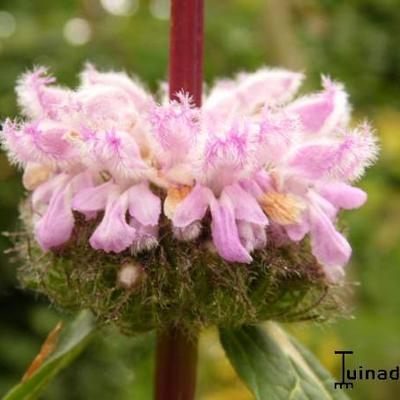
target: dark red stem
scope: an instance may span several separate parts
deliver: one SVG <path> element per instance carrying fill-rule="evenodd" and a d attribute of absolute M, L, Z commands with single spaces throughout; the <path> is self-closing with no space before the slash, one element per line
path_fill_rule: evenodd
<path fill-rule="evenodd" d="M 171 99 L 176 99 L 176 94 L 181 91 L 185 91 L 191 95 L 196 106 L 201 107 L 203 72 L 203 35 L 204 13 L 204 0 L 171 0 L 171 9 L 170 52 L 169 79 L 169 95 Z M 178 327 L 172 327 L 158 334 L 156 356 L 155 400 L 193 400 L 195 395 L 198 345 L 197 337 L 190 337 Z"/>
<path fill-rule="evenodd" d="M 193 400 L 195 394 L 197 362 L 197 337 L 188 337 L 187 333 L 182 332 L 179 328 L 171 328 L 165 332 L 159 333 L 158 337 L 156 353 L 156 373 L 155 400 Z"/>
<path fill-rule="evenodd" d="M 169 90 L 170 98 L 175 98 L 176 93 L 182 90 L 190 93 L 194 99 L 195 105 L 200 106 L 201 104 L 203 73 L 203 48 L 204 4 L 204 0 L 172 0 L 171 5 L 170 55 L 169 78 Z"/>

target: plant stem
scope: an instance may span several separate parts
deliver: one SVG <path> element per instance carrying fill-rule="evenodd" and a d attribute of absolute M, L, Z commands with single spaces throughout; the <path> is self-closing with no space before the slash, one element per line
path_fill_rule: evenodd
<path fill-rule="evenodd" d="M 156 355 L 156 377 L 155 400 L 190 400 L 194 399 L 196 380 L 197 356 L 197 337 L 188 337 L 186 333 L 177 328 L 172 328 L 164 332 L 159 334 L 158 337 Z"/>
<path fill-rule="evenodd" d="M 175 98 L 176 93 L 182 90 L 191 94 L 196 106 L 201 106 L 202 87 L 203 75 L 203 36 L 204 14 L 204 0 L 172 0 L 171 5 L 170 55 L 169 78 L 169 90 L 170 98 Z"/>
<path fill-rule="evenodd" d="M 171 0 L 170 50 L 169 81 L 169 95 L 171 99 L 177 99 L 176 94 L 181 91 L 185 91 L 191 95 L 194 103 L 197 107 L 201 107 L 203 74 L 203 36 L 204 14 L 204 0 Z M 178 327 L 172 327 L 159 333 L 157 342 L 156 357 L 155 400 L 194 400 L 196 381 L 198 337 L 190 337 Z"/>

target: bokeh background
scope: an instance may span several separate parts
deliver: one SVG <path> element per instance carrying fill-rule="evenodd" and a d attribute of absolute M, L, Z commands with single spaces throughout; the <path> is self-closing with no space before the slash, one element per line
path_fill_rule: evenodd
<path fill-rule="evenodd" d="M 345 83 L 353 102 L 355 120 L 367 117 L 375 126 L 381 141 L 381 159 L 359 185 L 370 193 L 367 206 L 344 216 L 350 227 L 349 235 L 354 248 L 354 256 L 348 268 L 350 280 L 361 284 L 354 289 L 351 305 L 354 318 L 323 325 L 297 324 L 287 328 L 310 347 L 328 369 L 338 376 L 340 366 L 333 352 L 339 349 L 355 350 L 354 364 L 377 368 L 393 368 L 400 363 L 400 0 L 219 0 L 207 2 L 206 22 L 205 77 L 208 83 L 221 76 L 229 76 L 240 70 L 253 70 L 262 65 L 279 65 L 307 72 L 306 89 L 317 89 L 321 72 Z M 166 76 L 168 47 L 169 2 L 164 0 L 0 0 L 0 119 L 18 115 L 13 85 L 20 74 L 35 65 L 47 65 L 62 84 L 77 85 L 77 74 L 87 59 L 102 68 L 124 69 L 139 76 L 153 91 Z M 151 399 L 151 381 L 153 336 L 126 339 L 110 328 L 90 346 L 75 364 L 52 383 L 42 398 L 64 400 Z M 7 237 L 0 238 L 0 395 L 18 381 L 48 333 L 58 320 L 68 318 L 45 301 L 19 289 L 16 279 L 16 266 L 4 252 L 11 245 Z M 251 395 L 237 379 L 218 344 L 215 332 L 211 330 L 203 335 L 201 343 L 201 364 L 199 374 L 199 400 L 251 400 Z M 18 172 L 9 165 L 4 154 L 0 153 L 0 231 L 18 230 L 17 205 L 24 193 Z M 400 382 L 364 382 L 358 382 L 350 394 L 353 399 L 368 400 L 400 399 Z"/>

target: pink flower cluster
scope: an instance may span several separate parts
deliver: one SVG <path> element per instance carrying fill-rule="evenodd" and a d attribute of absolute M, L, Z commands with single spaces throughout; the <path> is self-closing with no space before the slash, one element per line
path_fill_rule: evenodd
<path fill-rule="evenodd" d="M 360 207 L 366 200 L 366 193 L 351 185 L 376 158 L 377 150 L 376 140 L 367 123 L 349 129 L 350 108 L 347 95 L 341 85 L 323 77 L 321 92 L 293 99 L 303 79 L 303 75 L 280 69 L 263 69 L 251 74 L 240 74 L 235 79 L 218 82 L 207 94 L 200 109 L 193 106 L 188 95 L 181 93 L 178 101 L 163 100 L 160 104 L 136 82 L 123 73 L 100 72 L 89 66 L 82 72 L 80 86 L 74 91 L 56 85 L 44 68 L 23 75 L 17 86 L 19 104 L 26 118 L 23 122 L 4 121 L 2 132 L 2 143 L 11 159 L 24 167 L 24 186 L 32 192 L 32 207 L 35 217 L 34 228 L 37 241 L 45 251 L 59 247 L 70 239 L 74 228 L 74 211 L 81 213 L 89 220 L 104 212 L 102 219 L 90 237 L 90 244 L 94 249 L 118 253 L 129 249 L 136 253 L 158 245 L 158 225 L 162 213 L 169 218 L 176 240 L 192 240 L 199 236 L 204 217 L 210 214 L 212 242 L 219 255 L 229 262 L 252 263 L 252 251 L 266 247 L 268 226 L 286 240 L 299 241 L 309 234 L 313 254 L 324 267 L 328 277 L 335 279 L 340 275 L 351 254 L 351 247 L 335 226 L 338 210 Z"/>

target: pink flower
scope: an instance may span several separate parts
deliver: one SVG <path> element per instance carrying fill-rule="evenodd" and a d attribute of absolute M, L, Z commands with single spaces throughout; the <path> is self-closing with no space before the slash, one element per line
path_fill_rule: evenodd
<path fill-rule="evenodd" d="M 323 77 L 321 92 L 293 99 L 303 79 L 302 74 L 279 69 L 263 69 L 251 74 L 239 74 L 232 80 L 221 80 L 210 90 L 201 109 L 194 107 L 186 93 L 178 93 L 177 100 L 160 105 L 139 83 L 119 72 L 99 72 L 89 64 L 82 73 L 80 86 L 75 90 L 60 88 L 42 67 L 22 76 L 17 86 L 18 100 L 27 121 L 17 123 L 7 119 L 2 126 L 1 143 L 11 160 L 24 168 L 23 184 L 32 194 L 32 207 L 35 214 L 35 235 L 44 251 L 55 249 L 72 239 L 74 230 L 74 211 L 82 213 L 88 219 L 96 218 L 101 212 L 102 218 L 88 240 L 95 250 L 118 253 L 129 250 L 134 253 L 151 249 L 158 244 L 158 227 L 161 214 L 161 201 L 156 192 L 165 197 L 163 212 L 171 221 L 171 230 L 177 240 L 192 240 L 197 238 L 205 221 L 210 221 L 212 243 L 219 255 L 229 262 L 251 263 L 253 251 L 265 249 L 267 239 L 266 229 L 269 224 L 271 232 L 279 232 L 280 240 L 300 241 L 309 234 L 313 254 L 331 279 L 339 278 L 351 254 L 351 246 L 335 226 L 339 210 L 360 207 L 366 200 L 366 193 L 352 185 L 375 160 L 377 153 L 376 139 L 367 123 L 349 130 L 350 106 L 343 86 Z"/>
<path fill-rule="evenodd" d="M 71 129 L 60 122 L 47 119 L 39 119 L 32 122 L 19 125 L 8 120 L 5 121 L 3 128 L 3 139 L 4 146 L 13 161 L 25 165 L 29 162 L 33 162 L 56 167 L 61 165 L 66 168 L 74 164 L 80 164 L 79 151 L 64 137 Z"/>
<path fill-rule="evenodd" d="M 60 108 L 61 107 L 69 102 L 73 92 L 69 89 L 65 89 L 61 87 L 52 85 L 55 81 L 54 77 L 49 76 L 46 69 L 41 67 L 26 73 L 19 79 L 16 89 L 19 106 L 20 106 L 23 113 L 28 117 L 33 119 L 47 117 L 47 118 L 56 119 Z"/>
<path fill-rule="evenodd" d="M 291 113 L 297 115 L 301 122 L 305 133 L 313 135 L 315 134 L 324 135 L 334 134 L 336 130 L 346 127 L 349 121 L 350 115 L 350 107 L 348 101 L 348 96 L 341 84 L 334 83 L 328 77 L 322 77 L 323 90 L 319 93 L 301 97 L 286 106 L 286 110 Z"/>
<path fill-rule="evenodd" d="M 113 178 L 122 183 L 131 180 L 139 179 L 151 174 L 151 167 L 141 158 L 140 149 L 134 138 L 126 132 L 122 131 L 111 130 L 106 132 L 101 131 L 93 134 L 84 139 L 82 145 L 88 167 L 90 167 L 107 171 Z"/>
<path fill-rule="evenodd" d="M 71 238 L 74 225 L 74 220 L 71 205 L 73 195 L 83 189 L 93 185 L 91 176 L 86 172 L 75 175 L 59 174 L 35 189 L 32 196 L 32 203 L 33 211 L 40 217 L 35 224 L 35 235 L 42 249 L 46 251 L 61 246 Z"/>
<path fill-rule="evenodd" d="M 252 130 L 254 126 L 248 121 L 236 122 L 218 137 L 210 134 L 203 147 L 203 152 L 197 177 L 197 184 L 186 198 L 179 205 L 172 217 L 173 225 L 179 228 L 186 228 L 204 217 L 209 207 L 212 219 L 211 228 L 213 241 L 219 254 L 227 260 L 248 263 L 252 260 L 250 252 L 265 245 L 266 241 L 265 228 L 268 223 L 267 218 L 254 197 L 241 188 L 240 181 L 253 174 L 255 165 L 254 155 L 255 151 L 252 140 Z"/>
<path fill-rule="evenodd" d="M 74 220 L 71 205 L 74 197 L 74 208 L 85 214 L 87 218 L 93 218 L 100 209 L 105 211 L 104 218 L 92 236 L 91 243 L 94 248 L 118 252 L 136 243 L 136 250 L 153 246 L 157 243 L 157 223 L 160 212 L 160 200 L 149 190 L 147 181 L 153 172 L 151 165 L 145 162 L 142 155 L 148 151 L 146 123 L 139 113 L 143 111 L 151 98 L 141 87 L 122 73 L 100 73 L 90 66 L 82 73 L 82 84 L 76 92 L 52 86 L 54 79 L 46 76 L 46 70 L 40 68 L 22 77 L 17 88 L 20 103 L 26 114 L 33 119 L 20 125 L 7 120 L 3 127 L 2 143 L 12 159 L 26 168 L 24 182 L 34 191 L 32 197 L 34 210 L 43 214 L 36 224 L 36 236 L 44 251 L 58 247 L 69 240 L 72 235 Z M 79 184 L 80 175 L 90 177 L 91 181 L 88 185 Z M 97 186 L 105 173 L 110 179 L 106 184 Z M 132 216 L 127 220 L 125 215 L 128 207 Z M 139 199 L 149 201 L 142 208 Z M 95 196 L 84 200 L 88 193 Z"/>
<path fill-rule="evenodd" d="M 168 180 L 173 183 L 190 184 L 193 182 L 193 165 L 199 157 L 199 148 L 201 145 L 201 136 L 200 115 L 199 110 L 194 108 L 189 97 L 181 93 L 178 95 L 179 101 L 173 101 L 166 105 L 160 106 L 153 104 L 148 113 L 148 119 L 151 126 L 152 143 L 151 143 L 155 159 L 163 175 Z"/>
<path fill-rule="evenodd" d="M 146 108 L 147 103 L 151 100 L 151 96 L 145 91 L 140 83 L 129 78 L 125 73 L 117 72 L 98 72 L 93 65 L 87 64 L 85 69 L 81 74 L 81 87 L 89 89 L 98 86 L 102 86 L 112 88 L 119 89 L 127 94 L 137 110 L 142 111 Z"/>
<path fill-rule="evenodd" d="M 255 92 L 258 109 L 252 103 L 250 92 L 255 90 L 251 83 L 263 77 L 268 80 L 272 74 L 264 72 L 247 81 L 229 82 L 212 91 L 210 103 L 205 102 L 200 121 L 204 138 L 203 152 L 200 157 L 200 168 L 194 166 L 193 173 L 197 182 L 190 194 L 182 200 L 171 215 L 172 223 L 179 228 L 186 228 L 203 218 L 209 208 L 211 212 L 213 240 L 219 254 L 229 261 L 251 262 L 250 251 L 264 247 L 266 242 L 265 229 L 268 215 L 274 225 L 281 225 L 287 232 L 290 239 L 297 241 L 310 233 L 313 252 L 332 278 L 337 276 L 350 257 L 351 249 L 345 238 L 334 227 L 339 208 L 357 208 L 365 202 L 367 196 L 361 190 L 351 187 L 348 183 L 362 175 L 364 171 L 375 159 L 377 150 L 375 138 L 367 124 L 350 131 L 345 130 L 349 119 L 349 105 L 343 87 L 323 78 L 324 90 L 317 94 L 300 98 L 288 104 L 284 104 L 285 96 L 274 102 L 266 91 L 264 99 L 259 92 Z M 291 87 L 296 90 L 301 76 L 280 74 L 293 81 Z M 243 205 L 241 214 L 238 203 Z M 260 205 L 266 214 L 261 213 Z M 294 94 L 293 90 L 286 100 Z"/>
<path fill-rule="evenodd" d="M 242 73 L 237 75 L 236 79 L 232 80 L 223 80 L 217 83 L 211 90 L 205 100 L 203 108 L 205 112 L 218 119 L 223 120 L 229 118 L 235 118 L 239 115 L 250 115 L 257 111 L 260 106 L 275 106 L 283 104 L 291 100 L 304 78 L 302 74 L 292 72 L 282 69 L 273 69 L 263 68 L 254 73 Z"/>
<path fill-rule="evenodd" d="M 98 130 L 107 131 L 113 129 L 126 132 L 134 137 L 135 140 L 144 153 L 150 151 L 148 141 L 149 132 L 147 131 L 145 115 L 150 104 L 152 104 L 152 97 L 143 88 L 138 81 L 131 80 L 125 73 L 109 72 L 99 72 L 92 65 L 88 64 L 81 75 L 81 85 L 76 93 L 76 97 L 80 110 L 79 114 L 85 126 L 92 130 Z"/>
<path fill-rule="evenodd" d="M 91 236 L 90 241 L 91 246 L 96 249 L 101 249 L 107 252 L 120 252 L 135 244 L 137 250 L 148 249 L 151 243 L 157 245 L 157 232 L 153 228 L 157 226 L 161 210 L 161 202 L 159 198 L 153 194 L 146 183 L 135 185 L 125 190 L 111 180 L 98 186 L 81 190 L 73 199 L 73 209 L 83 213 L 91 213 L 95 214 L 101 210 L 105 211 L 102 221 Z"/>
<path fill-rule="evenodd" d="M 362 175 L 365 169 L 375 160 L 377 151 L 376 141 L 370 128 L 364 124 L 354 130 L 342 131 L 348 119 L 348 111 L 344 105 L 347 96 L 342 93 L 342 89 L 325 80 L 326 92 L 298 100 L 285 108 L 286 112 L 292 113 L 299 110 L 299 117 L 302 122 L 302 132 L 295 134 L 295 139 L 288 147 L 285 155 L 277 159 L 271 159 L 267 168 L 270 177 L 258 176 L 257 182 L 262 192 L 267 194 L 262 200 L 270 203 L 268 192 L 276 192 L 284 194 L 294 216 L 292 223 L 284 223 L 284 227 L 290 239 L 296 241 L 302 240 L 306 233 L 310 234 L 313 253 L 323 266 L 325 266 L 327 275 L 334 279 L 339 275 L 350 257 L 351 249 L 346 239 L 336 230 L 335 225 L 338 209 L 350 209 L 360 207 L 366 200 L 366 194 L 359 189 L 351 187 L 349 183 Z M 270 213 L 274 214 L 273 205 L 264 204 Z M 267 151 L 268 147 L 261 147 L 262 153 Z"/>

